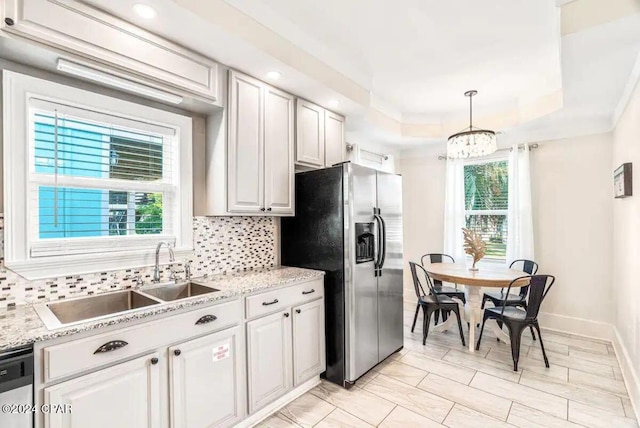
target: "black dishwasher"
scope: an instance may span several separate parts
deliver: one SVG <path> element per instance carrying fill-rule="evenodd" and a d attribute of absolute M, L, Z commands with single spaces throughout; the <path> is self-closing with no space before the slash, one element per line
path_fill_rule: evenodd
<path fill-rule="evenodd" d="M 31 346 L 0 351 L 0 428 L 32 428 L 34 418 L 33 407 L 34 403 L 33 396 L 33 350 Z"/>

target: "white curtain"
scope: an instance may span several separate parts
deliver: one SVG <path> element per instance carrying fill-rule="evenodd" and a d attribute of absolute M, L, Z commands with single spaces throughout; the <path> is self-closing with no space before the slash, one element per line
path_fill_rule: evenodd
<path fill-rule="evenodd" d="M 463 238 L 462 229 L 465 225 L 464 186 L 464 164 L 462 160 L 454 160 L 448 159 L 446 167 L 445 194 L 444 225 L 444 244 L 443 252 L 451 256 L 459 263 L 465 263 L 466 259 L 463 248 Z"/>
<path fill-rule="evenodd" d="M 509 159 L 508 212 L 508 217 L 507 221 L 508 227 L 507 252 L 506 256 L 508 264 L 517 259 L 527 259 L 534 260 L 534 242 L 532 213 L 529 147 L 526 143 L 523 150 L 516 145 L 512 147 Z"/>

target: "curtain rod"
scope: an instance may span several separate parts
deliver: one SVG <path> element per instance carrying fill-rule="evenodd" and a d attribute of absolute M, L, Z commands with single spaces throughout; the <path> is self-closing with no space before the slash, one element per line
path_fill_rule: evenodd
<path fill-rule="evenodd" d="M 529 149 L 531 152 L 531 150 L 539 148 L 539 144 L 535 143 L 529 145 Z M 512 151 L 512 148 L 505 148 L 501 149 L 499 149 L 495 152 Z M 437 160 L 447 160 L 447 156 L 445 155 L 439 155 Z M 524 145 L 519 145 L 518 148 L 520 149 L 524 149 Z"/>
<path fill-rule="evenodd" d="M 369 151 L 369 150 L 361 148 L 360 150 L 380 157 L 384 159 L 384 160 L 388 160 L 389 158 L 390 157 L 386 154 Z M 346 144 L 346 150 L 349 152 L 353 151 L 354 147 L 353 144 L 347 143 Z"/>

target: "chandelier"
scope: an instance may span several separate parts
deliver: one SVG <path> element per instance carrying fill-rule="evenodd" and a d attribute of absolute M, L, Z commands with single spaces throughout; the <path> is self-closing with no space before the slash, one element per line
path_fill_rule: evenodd
<path fill-rule="evenodd" d="M 472 106 L 472 98 L 479 93 L 475 90 L 465 92 L 465 96 L 469 97 L 470 105 L 470 126 L 462 131 L 453 135 L 448 138 L 447 149 L 447 157 L 451 159 L 468 158 L 479 157 L 491 154 L 497 150 L 497 146 L 496 135 L 494 131 L 474 128 L 472 124 L 473 113 Z"/>

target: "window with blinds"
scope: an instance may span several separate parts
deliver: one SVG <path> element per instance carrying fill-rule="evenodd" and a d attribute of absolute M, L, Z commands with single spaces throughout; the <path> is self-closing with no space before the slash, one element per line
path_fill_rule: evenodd
<path fill-rule="evenodd" d="M 507 235 L 508 191 L 508 161 L 493 161 L 492 162 L 468 164 L 464 166 L 465 201 L 465 227 L 474 230 L 481 235 L 487 246 L 486 257 L 501 260 L 506 260 Z"/>
<path fill-rule="evenodd" d="M 173 233 L 172 214 L 176 188 L 174 144 L 175 130 L 149 123 L 33 98 L 29 100 L 31 137 L 29 195 L 32 218 L 32 236 L 31 257 L 37 257 L 63 253 L 70 254 L 92 251 L 105 251 L 105 243 L 119 242 L 112 250 L 155 244 L 158 237 L 172 239 Z"/>
<path fill-rule="evenodd" d="M 193 251 L 193 121 L 191 117 L 130 97 L 126 100 L 3 69 L 2 76 L 3 143 L 4 207 L 4 266 L 31 280 L 150 266 L 155 263 L 154 249 L 161 240 L 172 244 L 175 256 L 179 259 L 190 256 Z M 159 262 L 166 263 L 165 252 Z"/>

